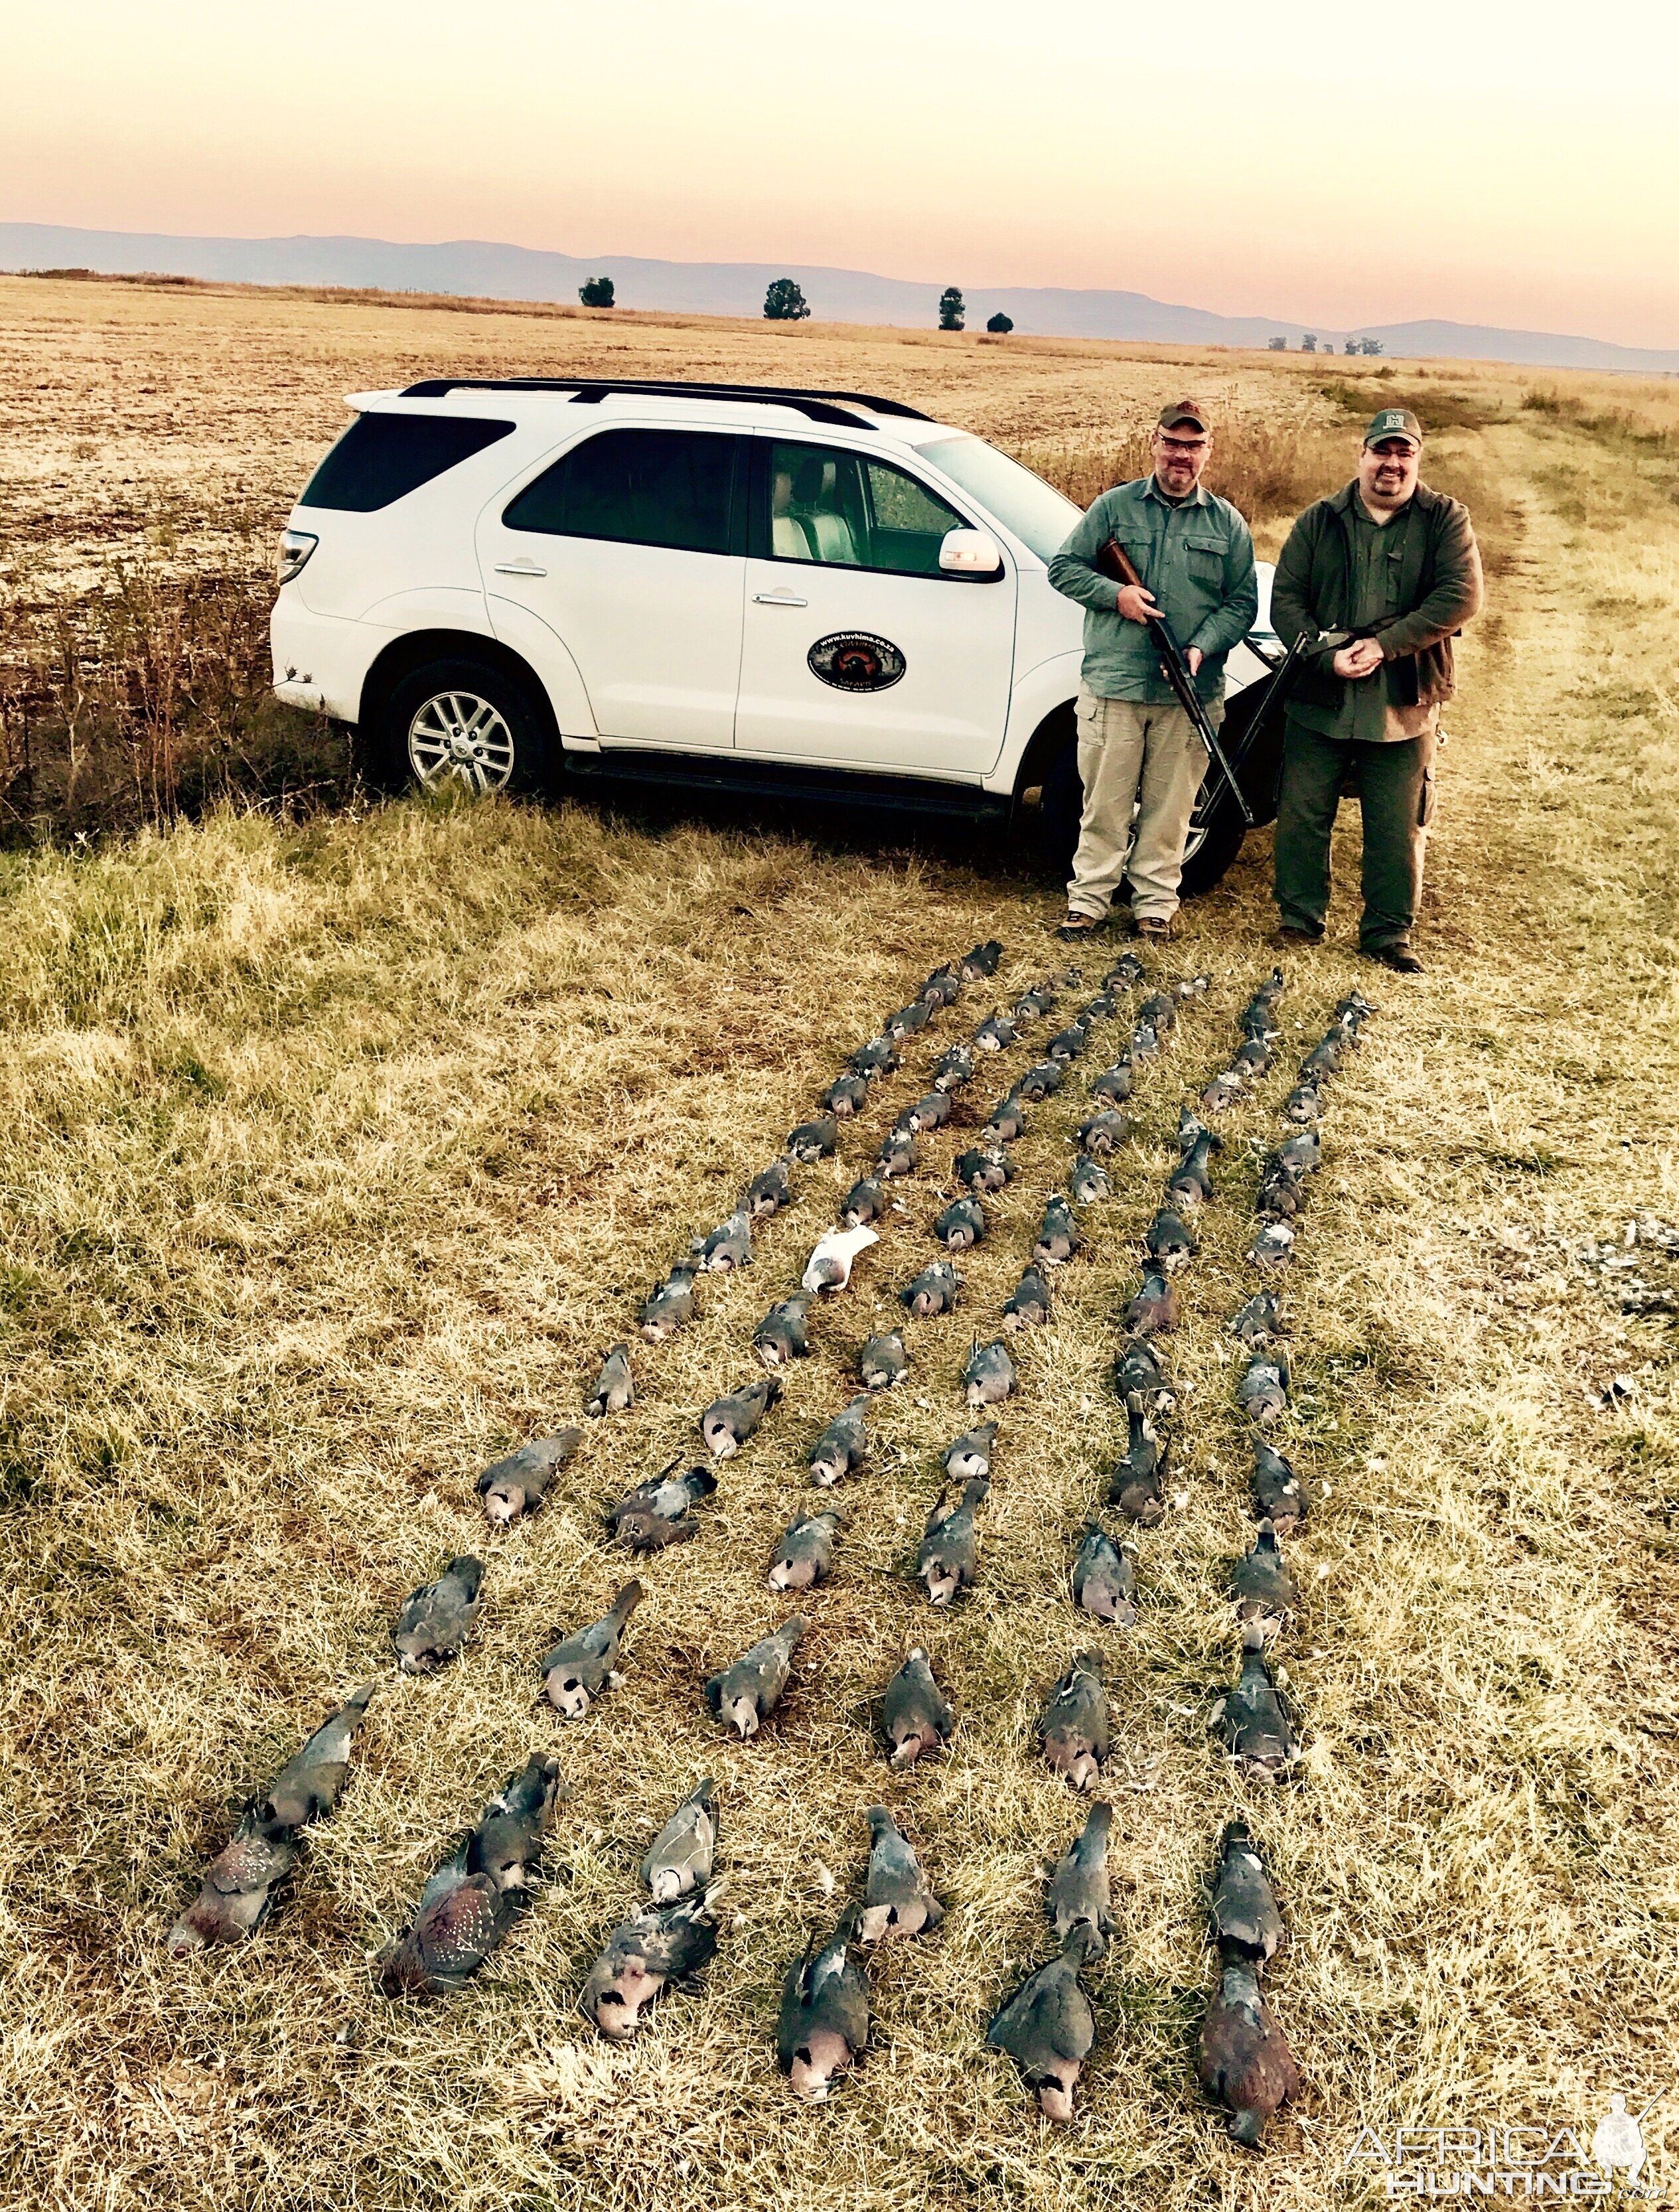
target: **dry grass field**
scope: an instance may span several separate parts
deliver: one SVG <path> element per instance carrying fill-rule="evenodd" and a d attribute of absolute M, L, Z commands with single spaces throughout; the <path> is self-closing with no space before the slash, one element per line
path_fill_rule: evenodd
<path fill-rule="evenodd" d="M 368 803 L 340 763 L 291 805 L 233 805 L 0 853 L 0 2172 L 8 2204 L 126 2208 L 860 2208 L 1285 2205 L 1316 2212 L 1382 2190 L 1380 2169 L 1345 2164 L 1360 2127 L 1591 2129 L 1613 2093 L 1646 2122 L 1664 2192 L 1679 2147 L 1679 1265 L 1642 1245 L 1620 1273 L 1582 1263 L 1580 1247 L 1679 1217 L 1679 451 L 1673 388 L 1525 374 L 0 279 L 1 659 L 59 760 L 52 626 L 144 572 L 149 605 L 218 605 L 219 580 L 248 578 L 313 458 L 338 431 L 342 395 L 427 370 L 622 369 L 786 378 L 902 392 L 1080 483 L 1191 380 L 1226 410 L 1225 466 L 1274 550 L 1294 471 L 1325 489 L 1349 463 L 1356 410 L 1403 392 L 1441 434 L 1427 474 L 1470 494 L 1486 526 L 1490 611 L 1465 642 L 1420 947 L 1430 965 L 1405 986 L 1352 958 L 1350 853 L 1329 945 L 1287 962 L 1287 1051 L 1236 1115 L 1171 1363 L 1193 1387 L 1174 1423 L 1173 1510 L 1139 1541 L 1140 1620 L 1108 1651 L 1117 1937 L 1092 1977 L 1100 2039 L 1061 2131 L 1039 2120 L 1008 2061 L 982 2047 L 990 2012 L 1048 1947 L 1041 1880 L 1084 1808 L 1044 1772 L 1032 1740 L 1049 1680 L 1092 1638 L 1070 1608 L 1065 1570 L 1124 1419 L 1108 1382 L 1180 1097 L 1216 1068 L 1268 968 L 1268 836 L 1189 911 L 1166 979 L 1211 969 L 1171 1051 L 1138 1088 L 1138 1138 L 1025 1345 L 970 1600 L 933 1613 L 912 1579 L 973 1333 L 991 1334 L 1080 1118 L 1082 1080 L 1035 1114 L 956 1319 L 909 1325 L 914 1374 L 880 1412 L 782 1712 L 752 1744 L 722 1741 L 698 1685 L 786 1610 L 763 1582 L 775 1535 L 807 1493 L 804 1449 L 848 1391 L 848 1361 L 931 1255 L 928 1227 L 970 1119 L 932 1140 L 855 1289 L 824 1311 L 781 1408 L 722 1470 L 695 1542 L 654 1559 L 623 1686 L 575 1727 L 536 1697 L 556 1633 L 594 1617 L 624 1574 L 599 1510 L 644 1474 L 697 1449 L 698 1409 L 750 1373 L 756 1317 L 790 1289 L 834 1197 L 990 1001 L 941 1016 L 684 1335 L 635 1353 L 639 1402 L 591 1431 L 550 1507 L 492 1538 L 473 1495 L 476 1470 L 525 1437 L 575 1419 L 636 1300 L 934 963 L 995 933 L 1007 946 L 1002 987 L 1052 970 L 1054 889 L 978 866 L 959 842 L 775 818 Z M 1226 1319 L 1251 1285 L 1241 1259 L 1255 1173 L 1302 1042 L 1356 981 L 1379 1002 L 1363 1052 L 1332 1089 L 1324 1164 L 1287 1285 L 1299 1382 L 1284 1445 L 1309 1478 L 1312 1516 L 1290 1554 L 1307 1594 L 1281 1656 L 1307 1755 L 1288 1784 L 1243 1783 L 1208 1735 L 1237 1644 L 1221 1578 L 1251 1527 Z M 1194 2081 L 1208 1867 L 1220 1825 L 1238 1809 L 1262 1838 L 1293 1931 L 1268 1978 L 1306 2088 L 1260 2157 L 1233 2147 Z M 896 1808 L 949 1908 L 942 1928 L 874 1966 L 875 2048 L 830 2105 L 797 2108 L 773 2064 L 778 1980 L 814 1926 L 831 1923 L 864 1859 L 863 1808 Z M 487 1798 L 536 1749 L 553 1748 L 571 1791 L 532 1910 L 465 1993 L 424 2007 L 375 1994 L 368 1964 Z M 575 2011 L 587 1966 L 632 1905 L 647 1838 L 701 1773 L 718 1778 L 727 1887 L 720 1955 L 698 1994 L 672 1996 L 626 2050 L 602 2044 Z M 161 1941 L 238 1808 L 339 1697 L 383 1683 L 338 1814 L 311 1833 L 299 1875 L 248 1945 L 172 1962 Z M 429 1681 L 389 1672 L 389 1627 L 450 1553 L 488 1563 L 484 1623 L 465 1658 Z M 894 1773 L 870 1729 L 873 1699 L 909 1644 L 922 1642 L 961 1724 L 936 1766 Z M 260 728 L 231 679 L 209 747 Z M 1647 1282 L 1656 1304 L 1623 1311 L 1616 1283 Z"/>

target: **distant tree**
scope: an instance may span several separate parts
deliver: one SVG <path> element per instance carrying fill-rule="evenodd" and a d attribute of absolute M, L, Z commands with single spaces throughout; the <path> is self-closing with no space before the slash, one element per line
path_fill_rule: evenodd
<path fill-rule="evenodd" d="M 811 312 L 800 285 L 790 277 L 782 277 L 772 281 L 767 289 L 763 309 L 764 318 L 770 320 L 794 321 L 808 319 Z"/>
<path fill-rule="evenodd" d="M 1346 356 L 1358 356 L 1361 351 L 1360 342 L 1355 338 L 1348 337 L 1344 342 L 1343 351 Z"/>
<path fill-rule="evenodd" d="M 1360 351 L 1366 356 L 1379 356 L 1385 351 L 1383 342 L 1372 338 L 1365 338 L 1361 343 Z"/>
<path fill-rule="evenodd" d="M 988 332 L 999 335 L 1010 333 L 1014 326 L 1011 319 L 1007 313 L 1001 312 L 995 313 L 988 320 L 986 326 Z"/>
<path fill-rule="evenodd" d="M 579 289 L 580 301 L 587 307 L 609 308 L 615 307 L 615 290 L 613 279 L 604 276 L 597 276 L 586 280 Z"/>
<path fill-rule="evenodd" d="M 1286 351 L 1287 348 L 1287 337 L 1283 335 L 1274 335 L 1268 341 L 1268 349 L 1274 351 Z"/>
<path fill-rule="evenodd" d="M 1306 354 L 1315 353 L 1317 349 L 1317 342 L 1315 334 L 1307 333 L 1303 335 L 1300 349 Z"/>
<path fill-rule="evenodd" d="M 938 309 L 938 327 L 943 331 L 959 331 L 964 329 L 965 307 L 960 288 L 952 285 L 946 288 L 941 295 Z"/>

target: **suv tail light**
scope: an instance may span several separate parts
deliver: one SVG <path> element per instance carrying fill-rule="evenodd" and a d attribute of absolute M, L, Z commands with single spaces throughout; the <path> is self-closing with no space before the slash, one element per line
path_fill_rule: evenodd
<path fill-rule="evenodd" d="M 281 533 L 278 544 L 276 569 L 276 582 L 282 586 L 297 575 L 307 563 L 319 542 L 317 536 L 288 528 Z"/>

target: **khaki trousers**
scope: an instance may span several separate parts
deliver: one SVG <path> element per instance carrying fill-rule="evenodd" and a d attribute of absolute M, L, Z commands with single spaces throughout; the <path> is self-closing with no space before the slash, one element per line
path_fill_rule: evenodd
<path fill-rule="evenodd" d="M 1137 917 L 1169 920 L 1177 913 L 1183 858 L 1191 817 L 1208 763 L 1206 750 L 1188 715 L 1175 703 L 1165 706 L 1098 697 L 1081 687 L 1077 702 L 1078 764 L 1084 793 L 1081 830 L 1068 892 L 1068 910 L 1098 919 L 1106 917 L 1128 872 Z M 1208 702 L 1208 714 L 1216 729 L 1223 720 L 1223 702 Z"/>

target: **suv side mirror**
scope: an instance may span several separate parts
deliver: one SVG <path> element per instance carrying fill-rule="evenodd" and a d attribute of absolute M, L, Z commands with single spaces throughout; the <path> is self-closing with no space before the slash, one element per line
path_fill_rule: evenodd
<path fill-rule="evenodd" d="M 976 528 L 958 527 L 949 530 L 941 541 L 939 560 L 940 574 L 975 580 L 996 580 L 1003 574 L 1003 561 L 1000 547 L 986 532 Z"/>

